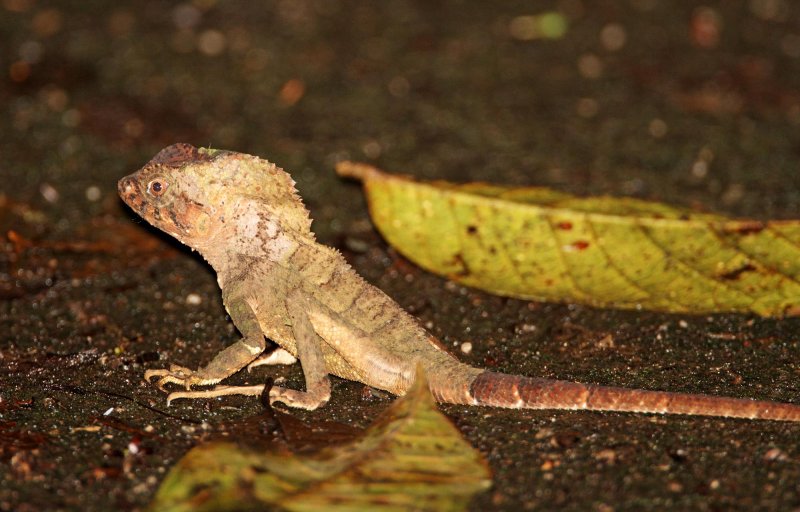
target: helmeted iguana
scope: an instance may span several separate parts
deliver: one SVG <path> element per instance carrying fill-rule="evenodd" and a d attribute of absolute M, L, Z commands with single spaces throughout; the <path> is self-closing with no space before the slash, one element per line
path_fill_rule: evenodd
<path fill-rule="evenodd" d="M 391 298 L 359 276 L 336 250 L 318 243 L 310 229 L 311 220 L 288 174 L 273 164 L 252 155 L 174 144 L 162 150 L 138 172 L 119 180 L 119 192 L 124 201 L 145 220 L 201 253 L 216 271 L 224 304 L 242 339 L 220 352 L 209 364 L 195 371 L 179 366 L 145 371 L 145 380 L 157 378 L 159 388 L 175 383 L 186 389 L 170 393 L 167 399 L 213 397 L 233 394 L 260 395 L 265 386 L 218 386 L 204 390 L 191 390 L 193 386 L 214 385 L 243 368 L 264 364 L 287 364 L 300 360 L 306 383 L 306 391 L 274 386 L 269 390 L 270 401 L 312 410 L 326 403 L 330 397 L 330 374 L 402 395 L 410 388 L 418 364 L 425 369 L 433 395 L 439 402 L 513 408 L 593 410 L 685 414 L 800 421 L 800 405 L 702 395 L 626 389 L 496 373 L 462 364 Z M 280 346 L 265 356 L 266 337 Z"/>

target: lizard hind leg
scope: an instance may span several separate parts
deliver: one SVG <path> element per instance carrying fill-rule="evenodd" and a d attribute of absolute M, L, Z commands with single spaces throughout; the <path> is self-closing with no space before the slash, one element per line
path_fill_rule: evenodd
<path fill-rule="evenodd" d="M 270 403 L 279 402 L 291 407 L 313 410 L 325 404 L 330 399 L 331 389 L 327 368 L 321 348 L 323 341 L 314 329 L 307 315 L 309 308 L 314 306 L 314 299 L 296 291 L 287 299 L 286 303 L 297 348 L 297 357 L 300 361 L 306 383 L 306 391 L 301 391 L 275 386 L 270 390 Z"/>

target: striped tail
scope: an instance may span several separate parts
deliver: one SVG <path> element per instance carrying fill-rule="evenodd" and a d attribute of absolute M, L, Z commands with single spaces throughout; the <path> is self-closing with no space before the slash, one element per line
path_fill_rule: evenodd
<path fill-rule="evenodd" d="M 638 390 L 582 384 L 556 380 L 524 377 L 484 371 L 472 379 L 467 393 L 462 393 L 458 399 L 452 394 L 444 401 L 509 408 L 611 411 L 646 413 L 697 415 L 784 421 L 800 421 L 800 405 L 784 403 L 693 394 Z"/>

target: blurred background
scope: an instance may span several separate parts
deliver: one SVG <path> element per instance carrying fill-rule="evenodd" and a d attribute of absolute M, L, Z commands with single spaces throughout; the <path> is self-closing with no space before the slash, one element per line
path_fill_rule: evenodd
<path fill-rule="evenodd" d="M 756 321 L 734 316 L 711 320 L 508 301 L 451 286 L 412 267 L 384 246 L 369 225 L 360 189 L 335 177 L 332 165 L 342 159 L 361 160 L 421 178 L 548 186 L 572 193 L 628 195 L 754 218 L 797 218 L 800 201 L 800 5 L 784 0 L 705 2 L 654 0 L 565 0 L 537 2 L 288 0 L 261 2 L 198 0 L 181 2 L 0 0 L 0 290 L 1 294 L 0 461 L 10 469 L 0 487 L 0 510 L 81 509 L 137 509 L 147 502 L 167 466 L 200 438 L 183 423 L 121 399 L 91 391 L 95 385 L 161 407 L 159 392 L 139 385 L 143 368 L 173 362 L 198 365 L 236 337 L 222 311 L 213 277 L 200 261 L 139 223 L 117 198 L 116 183 L 169 143 L 184 142 L 260 155 L 290 171 L 311 211 L 319 239 L 342 248 L 358 269 L 451 340 L 473 339 L 472 363 L 621 385 L 789 399 L 796 398 L 795 373 L 772 362 L 797 360 L 796 322 Z M 796 465 L 770 466 L 776 460 L 799 461 L 791 430 L 762 425 L 746 445 L 747 423 L 736 434 L 707 420 L 663 425 L 627 416 L 514 416 L 498 427 L 477 412 L 449 409 L 472 441 L 488 456 L 497 476 L 495 491 L 480 498 L 475 508 L 568 507 L 605 511 L 630 506 L 706 509 L 800 504 Z M 202 421 L 227 421 L 241 413 L 216 407 L 183 411 Z M 613 350 L 581 342 L 611 333 L 619 346 Z M 167 420 L 156 443 L 143 432 L 145 423 Z M 744 337 L 746 344 L 702 336 L 709 329 Z M 529 342 L 553 337 L 563 342 L 530 354 Z M 88 418 L 104 429 L 100 434 L 73 434 Z M 346 421 L 361 422 L 386 404 L 355 411 Z M 123 425 L 103 423 L 101 412 L 114 406 Z M 737 454 L 722 473 L 713 454 Z M 137 436 L 149 448 L 133 456 L 128 443 Z M 253 414 L 261 406 L 234 402 Z M 665 325 L 685 329 L 671 338 Z M 357 399 L 360 388 L 343 386 Z"/>
<path fill-rule="evenodd" d="M 204 0 L 183 3 L 5 0 L 0 7 L 2 130 L 0 149 L 4 195 L 40 208 L 58 208 L 61 228 L 115 200 L 114 180 L 142 163 L 162 146 L 178 141 L 258 154 L 291 171 L 312 204 L 334 183 L 331 165 L 341 158 L 362 159 L 417 176 L 555 186 L 579 193 L 610 193 L 650 197 L 759 217 L 792 216 L 800 200 L 795 161 L 798 153 L 800 17 L 790 1 L 754 0 L 721 4 L 649 0 L 526 2 L 505 2 L 500 5 L 453 1 L 417 2 L 277 1 L 258 4 Z M 336 211 L 315 205 L 323 219 L 316 228 L 326 230 Z"/>

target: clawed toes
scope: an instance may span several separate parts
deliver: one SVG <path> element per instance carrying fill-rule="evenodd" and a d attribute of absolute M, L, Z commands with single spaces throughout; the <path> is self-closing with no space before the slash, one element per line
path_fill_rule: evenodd
<path fill-rule="evenodd" d="M 154 383 L 159 390 L 166 392 L 165 385 L 170 384 L 175 384 L 190 389 L 192 385 L 197 384 L 197 380 L 193 371 L 181 366 L 175 365 L 171 365 L 169 369 L 153 369 L 145 371 L 144 376 L 144 381 L 151 382 L 153 378 L 158 380 Z"/>
<path fill-rule="evenodd" d="M 205 376 L 203 369 L 196 371 L 177 365 L 171 365 L 169 369 L 153 369 L 145 371 L 144 376 L 145 381 L 150 382 L 155 379 L 154 385 L 167 394 L 167 407 L 175 400 L 184 399 L 211 398 L 236 394 L 254 396 L 258 396 L 264 391 L 265 385 L 247 386 L 217 386 L 210 389 L 198 390 L 192 390 L 192 386 L 206 386 L 216 384 L 221 379 Z M 183 387 L 184 390 L 170 392 L 165 389 L 166 384 L 173 384 Z"/>
<path fill-rule="evenodd" d="M 166 404 L 168 408 L 174 400 L 185 398 L 192 398 L 191 396 L 187 396 L 187 392 L 189 395 L 192 392 L 179 391 L 173 392 L 168 394 L 166 400 Z"/>
<path fill-rule="evenodd" d="M 150 382 L 154 377 L 159 377 L 164 375 L 167 370 L 151 369 L 150 370 L 146 370 L 144 374 L 144 379 L 146 382 Z"/>
<path fill-rule="evenodd" d="M 314 410 L 328 402 L 329 396 L 322 396 L 305 392 L 274 386 L 269 391 L 269 399 L 271 404 L 278 402 L 282 403 L 289 407 L 298 408 L 309 410 Z"/>
<path fill-rule="evenodd" d="M 147 370 L 144 375 L 144 380 L 149 383 L 155 378 L 158 379 L 155 384 L 158 389 L 165 392 L 164 385 L 168 383 L 170 374 L 168 370 L 160 369 L 158 370 Z"/>

